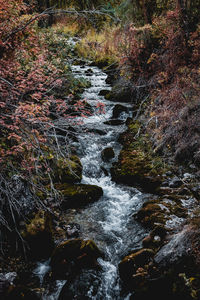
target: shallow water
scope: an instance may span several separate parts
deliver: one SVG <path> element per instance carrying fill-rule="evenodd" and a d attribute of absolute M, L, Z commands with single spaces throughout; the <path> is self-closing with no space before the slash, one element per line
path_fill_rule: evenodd
<path fill-rule="evenodd" d="M 116 159 L 121 147 L 117 142 L 118 135 L 126 129 L 125 125 L 115 126 L 106 125 L 103 123 L 111 118 L 113 108 L 116 103 L 106 101 L 104 97 L 98 95 L 101 90 L 105 89 L 109 90 L 111 87 L 105 82 L 107 75 L 97 67 L 79 66 L 72 66 L 73 73 L 78 77 L 83 77 L 91 81 L 91 87 L 86 90 L 82 96 L 91 105 L 95 108 L 100 100 L 105 106 L 104 113 L 96 113 L 90 117 L 82 119 L 84 128 L 89 129 L 82 132 L 79 137 L 80 145 L 79 153 L 83 167 L 83 176 L 82 183 L 89 184 L 94 184 L 102 187 L 104 194 L 102 198 L 97 202 L 84 209 L 71 211 L 71 219 L 76 223 L 80 224 L 83 238 L 89 239 L 93 239 L 98 246 L 105 254 L 105 259 L 98 259 L 102 269 L 98 279 L 100 283 L 94 294 L 94 288 L 91 283 L 89 290 L 86 290 L 84 295 L 93 300 L 97 299 L 108 300 L 128 300 L 130 296 L 120 296 L 120 283 L 118 273 L 118 265 L 121 259 L 130 251 L 141 246 L 141 242 L 145 235 L 145 231 L 133 218 L 134 213 L 137 212 L 144 202 L 145 195 L 140 192 L 136 189 L 114 183 L 111 179 L 109 172 L 110 163 L 103 163 L 101 156 L 101 151 L 107 147 L 113 147 L 116 155 Z M 61 281 L 57 281 L 54 293 L 44 296 L 44 299 L 57 300 L 61 289 L 65 282 Z M 48 262 L 38 265 L 36 272 L 42 282 L 45 273 L 48 271 Z M 104 134 L 100 135 L 90 129 L 95 129 L 102 130 Z M 88 68 L 92 70 L 92 76 L 88 76 L 85 72 Z M 129 116 L 123 113 L 120 117 L 123 119 Z M 104 167 L 107 171 L 105 173 Z"/>

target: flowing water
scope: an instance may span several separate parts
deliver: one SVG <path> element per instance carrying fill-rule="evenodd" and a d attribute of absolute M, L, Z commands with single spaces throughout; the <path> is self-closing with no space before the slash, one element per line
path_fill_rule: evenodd
<path fill-rule="evenodd" d="M 73 73 L 78 77 L 83 77 L 91 81 L 91 87 L 84 92 L 83 96 L 91 106 L 96 107 L 99 101 L 105 104 L 105 113 L 97 113 L 90 117 L 83 119 L 83 126 L 86 130 L 81 133 L 79 138 L 80 142 L 79 153 L 83 167 L 83 176 L 82 183 L 89 184 L 94 184 L 102 187 L 104 194 L 100 200 L 84 209 L 78 210 L 72 210 L 70 213 L 72 221 L 81 225 L 82 238 L 93 239 L 98 246 L 105 254 L 105 259 L 99 259 L 102 270 L 97 276 L 99 281 L 98 288 L 91 283 L 88 289 L 86 288 L 84 297 L 89 297 L 86 299 L 109 300 L 129 299 L 129 296 L 124 297 L 120 295 L 120 285 L 118 271 L 118 265 L 120 261 L 128 252 L 141 246 L 141 242 L 145 234 L 144 229 L 135 221 L 133 216 L 142 205 L 145 200 L 145 195 L 134 188 L 129 187 L 112 182 L 109 172 L 109 168 L 119 153 L 120 149 L 117 139 L 120 133 L 126 130 L 125 125 L 115 126 L 105 125 L 104 122 L 110 119 L 112 115 L 112 111 L 116 103 L 106 101 L 104 97 L 98 95 L 101 90 L 105 89 L 109 90 L 110 86 L 105 82 L 107 75 L 97 67 L 79 66 L 72 66 Z M 105 147 L 111 147 L 115 150 L 116 157 L 111 163 L 106 163 L 102 161 L 101 152 Z M 64 282 L 58 281 L 56 286 L 57 288 L 55 293 L 44 297 L 44 299 L 55 300 L 59 298 L 59 294 Z M 44 275 L 48 270 L 48 264 L 39 264 L 36 272 L 42 281 Z M 128 114 L 122 113 L 120 117 L 122 120 L 128 117 Z M 90 76 L 85 73 L 88 69 L 92 70 Z"/>

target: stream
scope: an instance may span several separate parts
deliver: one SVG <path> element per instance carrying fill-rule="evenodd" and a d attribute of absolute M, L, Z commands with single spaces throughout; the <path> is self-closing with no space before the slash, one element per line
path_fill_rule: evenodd
<path fill-rule="evenodd" d="M 136 189 L 112 182 L 109 172 L 112 162 L 116 160 L 121 147 L 117 141 L 119 134 L 126 130 L 126 126 L 124 124 L 117 126 L 107 125 L 103 123 L 111 119 L 114 106 L 117 104 L 106 100 L 103 96 L 99 96 L 99 92 L 104 89 L 109 90 L 111 89 L 110 85 L 106 84 L 107 75 L 97 67 L 83 66 L 76 65 L 71 67 L 75 76 L 84 78 L 90 80 L 92 86 L 83 93 L 82 98 L 87 100 L 87 102 L 95 108 L 99 101 L 105 105 L 104 109 L 105 113 L 97 113 L 87 118 L 83 118 L 83 126 L 86 130 L 81 133 L 79 137 L 79 154 L 83 167 L 83 176 L 82 183 L 87 184 L 94 184 L 102 187 L 104 194 L 99 201 L 84 209 L 74 210 L 70 210 L 70 219 L 69 221 L 80 224 L 82 234 L 81 238 L 94 240 L 97 245 L 105 254 L 105 259 L 97 259 L 101 267 L 101 272 L 92 274 L 92 283 L 84 279 L 89 277 L 83 277 L 84 285 L 84 295 L 76 297 L 79 287 L 73 291 L 75 297 L 70 299 L 115 300 L 130 299 L 129 295 L 123 296 L 120 292 L 120 283 L 118 271 L 118 265 L 122 258 L 132 250 L 141 247 L 141 242 L 147 232 L 135 221 L 133 216 L 140 208 L 144 202 L 147 195 L 140 192 Z M 53 293 L 44 294 L 43 299 L 48 300 L 69 299 L 64 297 L 59 297 L 60 292 L 66 281 L 57 281 L 55 289 Z M 109 162 L 103 162 L 101 155 L 102 150 L 107 147 L 113 147 L 116 157 Z M 39 264 L 35 272 L 40 278 L 41 284 L 45 274 L 49 269 L 48 262 Z M 131 114 L 122 112 L 119 118 L 123 121 Z M 131 108 L 130 104 L 122 104 L 128 108 Z M 86 72 L 90 68 L 90 75 Z"/>

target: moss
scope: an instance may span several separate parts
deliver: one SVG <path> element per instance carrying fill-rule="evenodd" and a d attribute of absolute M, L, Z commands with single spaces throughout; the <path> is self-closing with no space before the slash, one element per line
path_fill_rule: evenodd
<path fill-rule="evenodd" d="M 77 208 L 82 207 L 91 203 L 98 200 L 103 194 L 103 190 L 99 187 L 94 185 L 78 184 L 74 185 L 66 184 L 58 184 L 54 187 L 60 191 L 63 197 L 63 199 L 62 204 L 63 208 Z"/>
<path fill-rule="evenodd" d="M 54 244 L 53 240 L 52 223 L 52 219 L 50 215 L 46 211 L 40 210 L 35 216 L 26 226 L 26 230 L 21 233 L 23 237 L 27 242 L 29 246 L 29 253 L 31 257 L 35 259 L 46 258 L 51 254 Z"/>
<path fill-rule="evenodd" d="M 128 123 L 128 130 L 120 137 L 123 147 L 120 153 L 117 163 L 113 164 L 113 168 L 111 170 L 112 177 L 114 181 L 124 183 L 133 186 L 137 184 L 141 185 L 144 189 L 151 192 L 155 192 L 160 185 L 162 181 L 162 174 L 167 170 L 161 158 L 153 153 L 152 146 L 148 136 L 142 130 L 142 126 L 138 121 L 134 122 L 133 121 Z M 141 132 L 139 136 L 138 135 L 139 132 Z"/>
<path fill-rule="evenodd" d="M 141 222 L 144 225 L 151 228 L 155 228 L 157 225 L 158 224 L 165 224 L 166 221 L 168 217 L 169 213 L 168 211 L 162 208 L 161 208 L 159 199 L 155 201 L 153 201 L 144 203 L 142 208 L 138 211 L 137 216 L 137 220 Z"/>
<path fill-rule="evenodd" d="M 95 267 L 97 264 L 96 258 L 102 257 L 102 252 L 98 248 L 95 243 L 91 240 L 73 239 L 60 244 L 54 251 L 51 258 L 50 264 L 52 268 L 53 275 L 57 278 L 62 278 L 68 271 L 72 272 L 71 271 L 74 266 L 77 272 L 79 272 L 81 268 L 85 267 L 89 267 L 91 268 Z"/>
<path fill-rule="evenodd" d="M 79 158 L 75 155 L 71 155 L 69 159 L 63 158 L 58 159 L 56 163 L 57 164 L 53 164 L 54 178 L 54 182 L 57 183 L 73 183 L 80 182 L 82 178 L 82 165 Z"/>
<path fill-rule="evenodd" d="M 120 262 L 119 267 L 119 271 L 121 279 L 126 281 L 127 280 L 129 281 L 133 275 L 137 270 L 139 267 L 143 267 L 150 262 L 151 258 L 155 255 L 154 251 L 151 249 L 142 249 L 140 250 L 135 252 L 127 256 Z"/>

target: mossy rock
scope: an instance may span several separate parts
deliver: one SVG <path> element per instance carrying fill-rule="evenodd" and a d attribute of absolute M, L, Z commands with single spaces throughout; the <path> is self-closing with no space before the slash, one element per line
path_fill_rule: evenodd
<path fill-rule="evenodd" d="M 166 227 L 165 229 L 164 225 L 157 225 L 151 232 L 150 234 L 143 239 L 142 244 L 144 248 L 150 248 L 156 250 L 164 243 L 164 240 L 166 236 L 167 232 Z"/>
<path fill-rule="evenodd" d="M 65 275 L 73 269 L 78 271 L 82 268 L 92 268 L 98 266 L 97 258 L 104 256 L 103 255 L 96 245 L 92 240 L 73 239 L 62 243 L 55 249 L 52 255 L 50 263 L 54 277 L 57 278 L 64 278 Z"/>
<path fill-rule="evenodd" d="M 98 95 L 100 96 L 104 96 L 108 94 L 109 92 L 109 90 L 104 89 L 100 91 Z"/>
<path fill-rule="evenodd" d="M 103 192 L 102 188 L 95 185 L 79 184 L 71 185 L 73 184 L 69 184 L 65 183 L 67 184 L 58 184 L 55 186 L 58 191 L 60 191 L 63 197 L 62 203 L 62 207 L 66 209 L 69 208 L 78 208 L 83 207 L 98 200 L 103 194 Z"/>
<path fill-rule="evenodd" d="M 105 95 L 105 99 L 110 101 L 126 103 L 133 102 L 136 96 L 136 92 L 133 90 L 133 86 L 129 81 L 122 79 L 121 79 L 113 86 L 111 91 Z"/>
<path fill-rule="evenodd" d="M 56 183 L 76 183 L 81 181 L 82 177 L 82 165 L 79 158 L 75 155 L 71 155 L 69 159 L 65 158 L 59 158 L 56 164 L 54 164 L 52 168 L 54 173 L 53 181 Z"/>
<path fill-rule="evenodd" d="M 139 150 L 127 149 L 120 152 L 119 158 L 117 163 L 113 164 L 113 168 L 111 168 L 111 172 L 112 178 L 115 182 L 122 183 L 132 186 L 139 184 L 143 189 L 149 192 L 154 192 L 160 186 L 162 182 L 162 178 L 160 175 L 158 170 L 154 168 L 151 160 L 145 152 Z"/>
<path fill-rule="evenodd" d="M 144 225 L 151 228 L 156 228 L 154 227 L 158 225 L 156 224 L 165 224 L 167 219 L 167 217 L 169 214 L 168 212 L 164 210 L 160 207 L 159 203 L 153 202 L 145 202 L 143 206 L 137 213 L 136 217 L 138 221 L 139 221 Z"/>
<path fill-rule="evenodd" d="M 155 254 L 155 252 L 151 249 L 142 249 L 138 251 L 131 254 L 127 256 L 120 262 L 119 266 L 119 270 L 120 278 L 124 281 L 130 280 L 130 277 L 136 272 L 139 267 L 143 267 L 147 264 L 148 264 Z"/>
<path fill-rule="evenodd" d="M 53 250 L 54 246 L 52 227 L 52 219 L 50 214 L 45 211 L 41 210 L 35 216 L 26 226 L 26 228 L 22 233 L 23 238 L 27 241 L 29 248 L 28 253 L 31 257 L 35 259 L 48 258 L 51 254 Z"/>
<path fill-rule="evenodd" d="M 148 192 L 157 193 L 157 190 L 160 186 L 163 180 L 162 175 L 165 170 L 165 166 L 161 158 L 157 156 L 153 153 L 152 146 L 148 136 L 143 130 L 141 124 L 137 121 L 129 120 L 128 125 L 128 130 L 124 133 L 120 135 L 119 140 L 122 143 L 123 147 L 118 158 L 118 162 L 114 163 L 111 169 L 111 176 L 114 181 L 132 186 L 138 185 Z M 139 131 L 140 135 L 137 135 Z"/>

